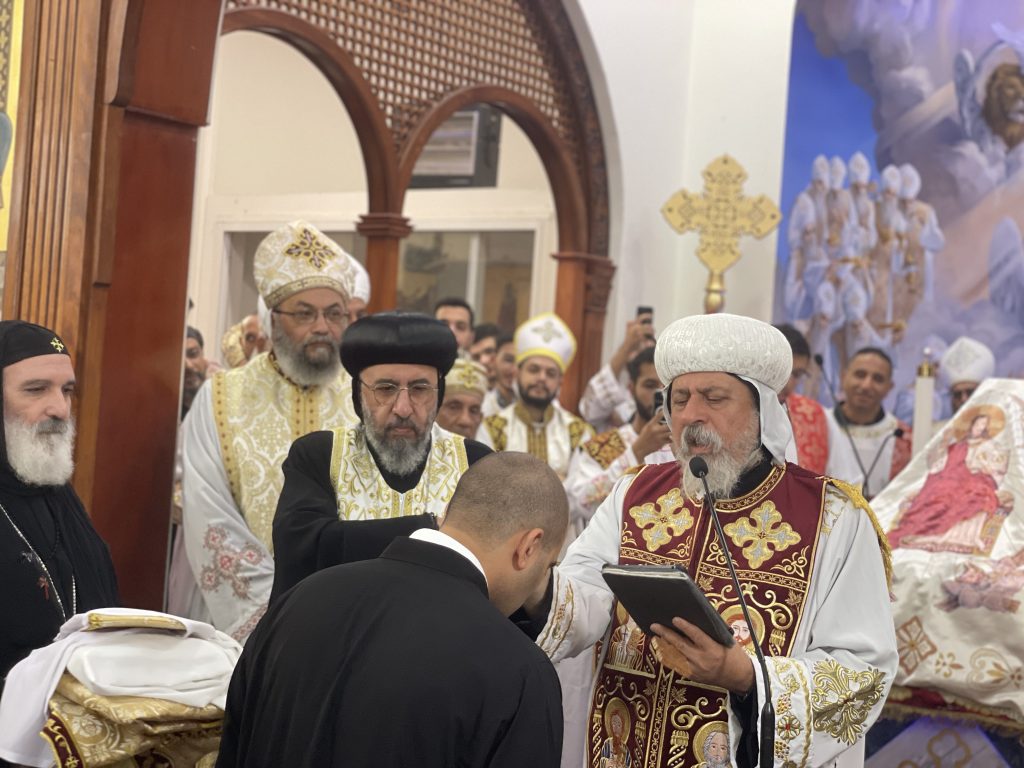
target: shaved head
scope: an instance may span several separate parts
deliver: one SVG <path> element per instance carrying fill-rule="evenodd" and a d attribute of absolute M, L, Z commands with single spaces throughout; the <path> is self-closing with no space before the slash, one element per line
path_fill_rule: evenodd
<path fill-rule="evenodd" d="M 453 528 L 466 533 L 485 547 L 496 547 L 517 533 L 534 528 L 542 529 L 547 546 L 562 546 L 568 523 L 568 503 L 564 488 L 556 473 L 544 462 L 528 454 L 507 451 L 489 455 L 474 463 L 462 477 L 450 501 L 444 522 L 444 529 Z"/>

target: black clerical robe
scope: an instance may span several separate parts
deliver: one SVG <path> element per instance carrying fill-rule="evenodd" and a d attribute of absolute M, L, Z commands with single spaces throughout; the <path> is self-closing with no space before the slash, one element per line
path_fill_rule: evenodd
<path fill-rule="evenodd" d="M 488 600 L 485 577 L 467 558 L 440 545 L 402 537 L 394 541 L 379 559 L 332 567 L 312 575 L 273 604 L 245 646 L 230 685 L 218 768 L 248 767 L 401 766 L 507 766 L 540 768 L 559 765 L 562 733 L 561 696 L 557 677 L 547 657 Z"/>
<path fill-rule="evenodd" d="M 332 474 L 332 458 L 336 458 L 337 435 L 332 431 L 318 431 L 302 437 L 294 442 L 282 467 L 284 482 L 273 525 L 275 571 L 270 603 L 307 576 L 326 567 L 377 557 L 393 539 L 425 527 L 436 527 L 435 517 L 430 514 L 416 514 L 376 519 L 347 520 L 340 517 L 338 488 Z M 407 494 L 418 486 L 430 456 L 409 475 L 396 475 L 381 468 L 381 462 L 370 447 L 366 446 L 365 460 L 359 466 L 363 472 L 376 473 L 388 488 L 399 494 Z M 490 448 L 474 440 L 456 437 L 464 447 L 467 467 L 491 452 Z M 388 500 L 378 498 L 377 502 L 384 508 L 388 507 Z M 434 427 L 435 437 L 443 431 Z"/>
<path fill-rule="evenodd" d="M 79 612 L 118 605 L 119 599 L 114 568 L 106 545 L 95 530 L 70 484 L 62 486 L 27 486 L 16 479 L 10 471 L 0 471 L 0 585 L 0 688 L 10 669 L 32 651 L 51 643 L 65 619 Z"/>

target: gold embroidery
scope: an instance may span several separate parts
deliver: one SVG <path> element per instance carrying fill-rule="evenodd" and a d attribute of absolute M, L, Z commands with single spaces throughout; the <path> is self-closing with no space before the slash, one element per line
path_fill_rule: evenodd
<path fill-rule="evenodd" d="M 671 541 L 674 536 L 679 536 L 693 526 L 694 521 L 690 512 L 686 509 L 680 488 L 673 488 L 654 503 L 648 502 L 640 506 L 632 507 L 628 512 L 642 530 L 642 535 L 649 551 L 653 552 Z"/>
<path fill-rule="evenodd" d="M 282 464 L 294 439 L 319 429 L 356 421 L 351 395 L 351 378 L 343 371 L 336 380 L 326 387 L 304 388 L 291 382 L 285 377 L 269 354 L 261 354 L 244 366 L 215 375 L 211 382 L 211 398 L 224 468 L 234 500 L 249 527 L 272 553 L 272 524 L 283 483 Z"/>
<path fill-rule="evenodd" d="M 767 501 L 751 513 L 750 517 L 745 517 L 724 526 L 724 532 L 729 535 L 736 546 L 747 544 L 742 551 L 752 569 L 757 569 L 774 555 L 800 542 L 800 536 L 794 531 L 789 523 L 782 522 L 782 516 L 772 501 Z"/>
<path fill-rule="evenodd" d="M 92 612 L 88 615 L 88 625 L 85 631 L 90 631 L 110 629 L 135 628 L 143 628 L 165 630 L 183 633 L 187 631 L 186 627 L 180 620 L 167 616 L 108 614 Z"/>
<path fill-rule="evenodd" d="M 588 440 L 592 438 L 594 434 L 593 428 L 586 422 L 576 417 L 572 417 L 569 422 L 568 429 L 571 450 L 575 450 L 582 444 L 586 444 Z"/>
<path fill-rule="evenodd" d="M 326 265 L 334 260 L 335 256 L 331 249 L 316 237 L 308 228 L 303 228 L 296 239 L 284 251 L 285 255 L 298 259 L 304 260 L 317 270 L 323 270 Z"/>
<path fill-rule="evenodd" d="M 853 745 L 864 732 L 863 726 L 873 706 L 882 700 L 885 676 L 879 669 L 871 668 L 858 672 L 843 666 L 833 659 L 826 659 L 815 664 L 813 668 L 813 691 L 811 696 L 813 727 L 846 744 Z"/>
<path fill-rule="evenodd" d="M 64 351 L 64 345 L 56 336 L 51 340 L 50 345 L 59 353 Z"/>
<path fill-rule="evenodd" d="M 464 438 L 444 431 L 435 424 L 432 428 L 430 453 L 419 481 L 415 487 L 402 494 L 387 485 L 366 446 L 365 434 L 361 426 L 349 426 L 333 430 L 331 465 L 331 478 L 336 491 L 339 518 L 345 520 L 380 519 L 431 513 L 441 518 L 458 482 L 468 467 Z"/>
<path fill-rule="evenodd" d="M 806 568 L 809 562 L 807 555 L 808 546 L 805 546 L 798 552 L 783 560 L 779 563 L 772 566 L 770 570 L 779 570 L 788 575 L 805 578 L 806 574 Z"/>
<path fill-rule="evenodd" d="M 505 418 L 497 414 L 484 418 L 484 423 L 493 446 L 494 450 L 500 452 L 506 450 L 507 442 L 506 428 L 508 423 Z"/>

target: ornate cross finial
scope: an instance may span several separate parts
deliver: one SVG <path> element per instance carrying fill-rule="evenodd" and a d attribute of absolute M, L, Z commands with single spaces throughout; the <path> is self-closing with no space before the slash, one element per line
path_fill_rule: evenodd
<path fill-rule="evenodd" d="M 50 345 L 59 353 L 63 352 L 65 347 L 63 343 L 56 336 L 51 340 Z"/>
<path fill-rule="evenodd" d="M 700 238 L 696 254 L 710 271 L 706 289 L 705 310 L 709 314 L 724 309 L 724 272 L 740 258 L 739 236 L 752 235 L 759 239 L 774 231 L 782 218 L 777 206 L 767 197 L 763 195 L 752 198 L 742 196 L 742 186 L 748 176 L 742 166 L 728 155 L 723 155 L 710 163 L 702 173 L 705 183 L 703 192 L 699 195 L 683 190 L 677 192 L 663 205 L 662 212 L 669 224 L 680 234 L 697 230 Z"/>

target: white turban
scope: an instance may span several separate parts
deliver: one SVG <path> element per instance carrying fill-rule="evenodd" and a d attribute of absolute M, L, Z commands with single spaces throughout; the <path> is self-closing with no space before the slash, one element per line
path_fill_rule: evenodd
<path fill-rule="evenodd" d="M 867 184 L 870 177 L 870 165 L 865 155 L 858 151 L 850 158 L 848 166 L 851 179 L 851 183 Z"/>
<path fill-rule="evenodd" d="M 778 400 L 778 394 L 789 380 L 792 370 L 792 350 L 785 336 L 771 325 L 749 317 L 721 313 L 706 315 L 694 315 L 674 321 L 660 334 L 655 350 L 655 365 L 662 382 L 671 382 L 680 375 L 697 372 L 721 372 L 735 375 L 754 386 L 759 396 L 761 442 L 777 461 L 785 462 L 787 445 L 793 440 L 792 428 L 787 414 Z"/>
<path fill-rule="evenodd" d="M 902 179 L 899 169 L 893 165 L 888 165 L 882 172 L 882 187 L 883 191 L 893 191 L 898 195 L 901 189 Z"/>
<path fill-rule="evenodd" d="M 921 187 L 921 179 L 915 167 L 910 164 L 902 164 L 899 169 L 901 176 L 901 197 L 908 199 L 913 199 L 917 197 Z"/>
<path fill-rule="evenodd" d="M 353 257 L 352 259 L 353 266 L 355 270 L 355 275 L 352 294 L 353 298 L 359 299 L 366 303 L 369 303 L 371 294 L 371 287 L 369 275 L 365 267 Z"/>
<path fill-rule="evenodd" d="M 980 382 L 993 376 L 995 368 L 994 355 L 988 347 L 980 342 L 963 335 L 950 345 L 940 360 L 940 376 L 948 387 L 964 382 Z"/>
<path fill-rule="evenodd" d="M 812 180 L 821 181 L 828 184 L 830 172 L 828 160 L 824 155 L 818 155 L 814 160 L 812 164 Z"/>
<path fill-rule="evenodd" d="M 832 156 L 830 163 L 830 179 L 831 189 L 836 190 L 842 189 L 845 179 L 847 170 L 845 162 L 839 156 Z"/>
<path fill-rule="evenodd" d="M 269 308 L 273 309 L 290 296 L 306 289 L 324 287 L 335 291 L 347 300 L 352 294 L 355 272 L 352 265 L 358 263 L 336 243 L 311 224 L 302 220 L 296 220 L 283 226 L 266 236 L 257 248 L 254 259 L 254 275 L 258 292 Z"/>

